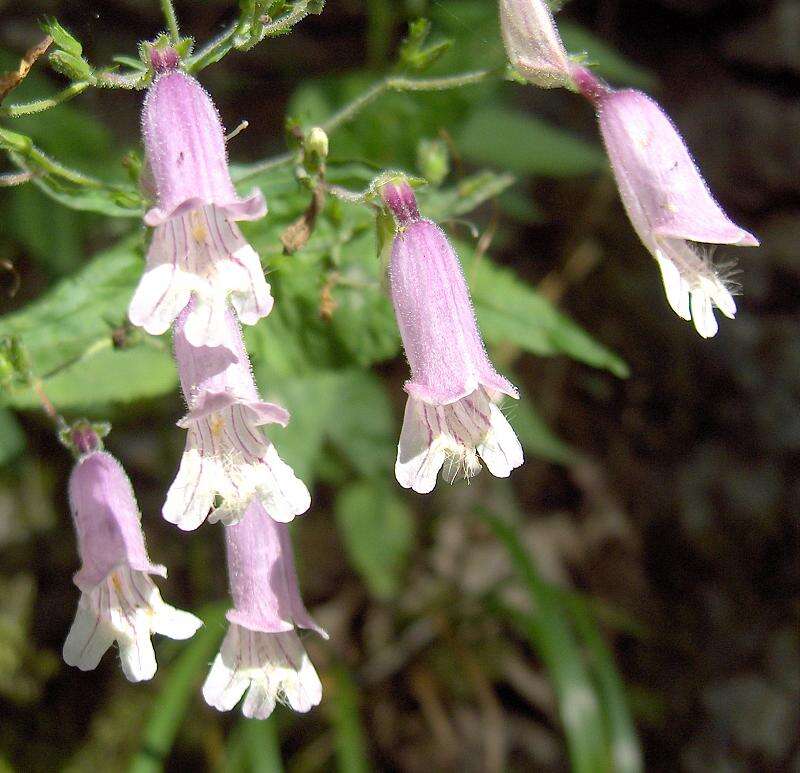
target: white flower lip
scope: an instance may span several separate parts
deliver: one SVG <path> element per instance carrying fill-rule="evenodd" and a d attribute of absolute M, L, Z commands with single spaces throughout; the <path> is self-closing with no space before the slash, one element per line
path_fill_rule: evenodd
<path fill-rule="evenodd" d="M 395 469 L 396 477 L 401 486 L 422 494 L 430 493 L 434 489 L 440 469 L 452 481 L 461 473 L 467 478 L 474 476 L 480 469 L 479 457 L 494 476 L 504 478 L 523 463 L 523 451 L 515 433 L 498 407 L 492 402 L 484 389 L 478 389 L 470 395 L 448 405 L 433 405 L 408 396 Z"/>

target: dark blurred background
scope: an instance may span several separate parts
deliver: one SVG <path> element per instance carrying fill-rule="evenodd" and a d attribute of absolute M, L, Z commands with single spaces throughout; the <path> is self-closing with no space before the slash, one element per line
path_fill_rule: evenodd
<path fill-rule="evenodd" d="M 531 459 L 512 481 L 527 514 L 524 537 L 548 580 L 584 591 L 626 622 L 611 625 L 615 653 L 641 736 L 648 771 L 800 771 L 800 612 L 797 515 L 800 504 L 800 350 L 797 333 L 800 260 L 800 4 L 795 0 L 572 0 L 558 17 L 579 23 L 652 75 L 652 91 L 681 129 L 716 196 L 735 221 L 762 238 L 760 250 L 723 250 L 738 260 L 742 290 L 736 322 L 722 321 L 719 336 L 704 342 L 666 307 L 657 268 L 630 228 L 608 175 L 562 179 L 522 176 L 514 189 L 536 205 L 539 217 L 516 222 L 492 254 L 513 267 L 630 365 L 626 381 L 563 359 L 524 358 L 521 379 L 550 426 L 583 460 L 566 466 Z M 332 493 L 321 486 L 313 513 L 295 531 L 305 598 L 332 632 L 336 657 L 361 676 L 360 704 L 372 763 L 377 770 L 485 770 L 494 730 L 501 734 L 507 770 L 563 770 L 567 766 L 546 683 L 529 649 L 460 605 L 460 592 L 508 569 L 485 534 L 458 517 L 463 488 L 415 506 L 416 542 L 399 600 L 388 606 L 370 599 L 345 559 L 329 512 Z M 64 667 L 58 657 L 77 597 L 69 578 L 77 563 L 64 495 L 69 462 L 38 414 L 22 412 L 28 451 L 2 472 L 0 495 L 0 625 L 24 640 L 0 649 L 0 750 L 13 770 L 121 769 L 138 743 L 138 731 L 156 688 L 126 684 L 110 656 L 90 675 Z M 237 161 L 281 151 L 286 104 L 300 80 L 361 69 L 380 70 L 399 44 L 406 18 L 426 11 L 460 20 L 463 3 L 330 0 L 326 12 L 303 23 L 292 35 L 230 57 L 202 74 L 229 126 L 246 117 L 251 127 L 235 141 Z M 106 61 L 162 27 L 157 2 L 0 2 L 0 48 L 19 54 L 37 40 L 36 19 L 52 13 L 83 42 L 91 61 Z M 94 252 L 112 243 L 121 226 L 91 217 L 81 226 L 49 204 L 38 229 L 41 243 L 20 236 L 13 209 L 4 208 L 3 244 L 25 281 L 3 311 L 22 306 Z M 182 409 L 177 396 L 115 412 L 110 448 L 130 471 L 145 515 L 158 512 L 181 437 L 142 431 L 142 425 L 170 427 Z M 153 516 L 148 521 L 150 543 L 171 568 L 170 601 L 189 608 L 224 597 L 224 581 L 206 569 L 222 559 L 218 533 L 208 528 L 186 538 Z M 232 717 L 219 721 L 194 705 L 166 769 L 215 768 Z M 279 722 L 284 755 L 293 770 L 327 770 L 332 743 L 321 728 L 333 709 L 324 706 L 316 716 Z M 97 140 L 123 149 L 137 144 L 139 98 L 132 93 L 90 91 L 78 103 L 110 132 Z M 573 95 L 519 88 L 517 104 L 597 144 L 592 111 Z M 231 2 L 176 3 L 185 31 L 204 41 L 231 18 Z M 375 657 L 398 635 L 398 619 L 408 622 L 395 669 Z M 382 368 L 383 377 L 401 383 L 406 368 L 401 361 Z M 485 474 L 474 483 L 478 492 L 491 490 Z M 489 208 L 476 219 L 484 226 L 495 215 Z"/>

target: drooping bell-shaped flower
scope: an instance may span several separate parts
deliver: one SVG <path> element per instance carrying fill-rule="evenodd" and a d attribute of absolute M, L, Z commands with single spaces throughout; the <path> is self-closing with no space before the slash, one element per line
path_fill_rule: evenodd
<path fill-rule="evenodd" d="M 286 427 L 290 416 L 283 408 L 260 400 L 238 323 L 229 308 L 224 312 L 221 322 L 223 339 L 219 347 L 194 347 L 187 339 L 187 327 L 193 313 L 193 300 L 176 320 L 173 345 L 183 392 L 189 411 L 177 424 L 188 430 L 187 443 L 178 474 L 168 493 L 163 512 L 164 518 L 185 530 L 195 529 L 208 517 L 211 522 L 221 521 L 227 525 L 239 520 L 253 499 L 259 498 L 271 518 L 285 522 L 305 512 L 310 506 L 310 493 L 287 464 L 281 460 L 274 446 L 259 427 L 273 422 Z M 215 497 L 223 500 L 214 508 Z"/>
<path fill-rule="evenodd" d="M 542 88 L 573 87 L 569 56 L 560 37 L 548 4 L 543 0 L 500 0 L 499 5 L 501 28 L 508 58 L 513 67 L 528 81 Z"/>
<path fill-rule="evenodd" d="M 187 327 L 188 340 L 195 346 L 218 346 L 220 338 L 220 319 L 229 300 L 243 324 L 254 324 L 269 313 L 273 303 L 258 255 L 243 237 L 235 221 L 260 219 L 267 211 L 263 194 L 255 188 L 246 199 L 238 198 L 229 174 L 223 126 L 212 100 L 195 79 L 177 69 L 177 56 L 168 56 L 161 52 L 152 56 L 157 75 L 146 96 L 142 117 L 146 165 L 143 184 L 156 202 L 145 214 L 145 223 L 156 228 L 147 257 L 147 268 L 130 304 L 129 319 L 155 336 L 164 333 L 193 296 L 196 300 L 193 316 Z"/>
<path fill-rule="evenodd" d="M 506 477 L 524 461 L 521 446 L 509 424 L 496 404 L 503 395 L 519 397 L 513 385 L 495 371 L 487 356 L 478 328 L 467 285 L 457 256 L 443 231 L 433 222 L 420 218 L 412 188 L 405 181 L 384 185 L 381 196 L 395 218 L 398 227 L 392 246 L 389 272 L 392 301 L 412 376 L 405 385 L 408 396 L 395 470 L 399 484 L 425 494 L 434 488 L 439 470 L 447 463 L 446 471 L 452 479 L 461 472 L 468 478 L 480 470 L 479 456 L 495 476 Z"/>
<path fill-rule="evenodd" d="M 595 104 L 606 149 L 625 209 L 639 237 L 658 262 L 669 303 L 677 314 L 685 320 L 692 320 L 699 334 L 706 338 L 716 335 L 718 325 L 713 310 L 715 306 L 728 318 L 735 317 L 736 304 L 723 276 L 716 270 L 704 245 L 759 246 L 754 236 L 731 221 L 716 202 L 676 128 L 658 105 L 643 93 L 633 90 L 613 90 L 584 68 L 575 68 L 575 79 L 582 93 Z"/>
<path fill-rule="evenodd" d="M 202 623 L 195 616 L 163 603 L 151 576 L 166 576 L 166 568 L 150 563 L 141 526 L 141 518 L 130 482 L 118 461 L 100 448 L 98 439 L 88 431 L 75 434 L 77 448 L 83 452 L 70 477 L 69 496 L 82 566 L 73 578 L 81 594 L 76 616 L 63 647 L 63 656 L 66 663 L 84 670 L 94 669 L 114 640 L 118 643 L 123 673 L 133 682 L 151 679 L 157 669 L 151 634 L 157 633 L 176 639 L 189 639 Z"/>
<path fill-rule="evenodd" d="M 203 695 L 208 704 L 223 712 L 232 709 L 247 691 L 242 708 L 244 715 L 251 718 L 265 719 L 271 714 L 277 701 L 284 701 L 296 711 L 306 712 L 321 701 L 322 686 L 296 631 L 297 627 L 312 630 L 327 639 L 327 634 L 314 622 L 303 605 L 297 582 L 288 527 L 269 518 L 260 502 L 254 500 L 241 521 L 225 529 L 230 590 L 234 605 L 227 615 L 230 626 L 203 687 Z"/>

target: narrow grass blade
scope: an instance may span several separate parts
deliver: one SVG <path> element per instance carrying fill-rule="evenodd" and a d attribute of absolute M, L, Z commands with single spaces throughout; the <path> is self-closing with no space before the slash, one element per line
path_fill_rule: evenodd
<path fill-rule="evenodd" d="M 342 666 L 337 666 L 332 672 L 334 684 L 327 702 L 335 738 L 335 750 L 338 770 L 342 773 L 367 773 L 371 770 L 367 746 L 359 712 L 359 701 L 358 688 L 349 672 Z"/>
<path fill-rule="evenodd" d="M 205 625 L 200 629 L 171 666 L 160 693 L 154 702 L 144 729 L 139 751 L 134 758 L 129 769 L 130 773 L 158 773 L 163 770 L 164 763 L 172 747 L 193 695 L 209 663 L 213 658 L 224 631 L 224 615 L 226 607 L 217 604 L 200 615 Z"/>
<path fill-rule="evenodd" d="M 542 658 L 558 700 L 559 712 L 565 733 L 572 769 L 576 773 L 601 773 L 613 771 L 597 692 L 583 661 L 578 642 L 568 622 L 569 611 L 554 592 L 540 577 L 513 529 L 499 518 L 483 511 L 481 515 L 507 549 L 517 574 L 526 586 L 535 610 L 534 614 L 528 615 L 498 604 L 501 612 L 510 618 L 526 637 Z"/>

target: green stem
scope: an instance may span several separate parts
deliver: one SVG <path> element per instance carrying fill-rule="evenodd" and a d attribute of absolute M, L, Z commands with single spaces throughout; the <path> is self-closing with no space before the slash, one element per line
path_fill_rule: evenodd
<path fill-rule="evenodd" d="M 388 76 L 374 84 L 364 92 L 342 108 L 321 124 L 321 128 L 329 134 L 350 121 L 363 109 L 387 92 L 419 92 L 442 91 L 480 83 L 499 73 L 497 70 L 483 69 L 450 76 L 431 78 L 412 78 L 401 76 Z M 240 182 L 262 173 L 290 163 L 295 159 L 295 153 L 285 153 L 265 160 L 241 167 L 234 176 L 234 182 Z"/>
<path fill-rule="evenodd" d="M 30 137 L 0 127 L 0 150 L 7 152 L 12 161 L 24 172 L 33 171 L 30 167 L 78 186 L 88 188 L 112 191 L 125 192 L 125 187 L 106 183 L 99 179 L 86 175 L 63 164 L 50 157 L 34 145 Z"/>
<path fill-rule="evenodd" d="M 171 0 L 161 0 L 161 7 L 166 20 L 172 44 L 178 44 L 180 36 L 178 23 L 176 14 Z"/>
<path fill-rule="evenodd" d="M 241 16 L 229 25 L 223 32 L 201 49 L 187 62 L 186 67 L 187 72 L 195 74 L 210 65 L 218 61 L 233 49 L 249 50 L 267 37 L 282 34 L 301 21 L 309 15 L 308 6 L 311 0 L 299 0 L 291 10 L 279 18 L 257 27 L 257 34 L 246 34 L 240 35 L 250 24 Z"/>
<path fill-rule="evenodd" d="M 81 81 L 74 83 L 51 97 L 20 104 L 13 104 L 0 108 L 0 116 L 13 118 L 42 112 L 55 106 L 71 99 L 85 91 L 91 84 L 85 81 Z"/>
<path fill-rule="evenodd" d="M 188 61 L 185 68 L 187 72 L 194 74 L 208 66 L 218 61 L 228 53 L 233 47 L 235 38 L 239 23 L 238 19 L 227 28 L 203 47 L 192 57 Z"/>

